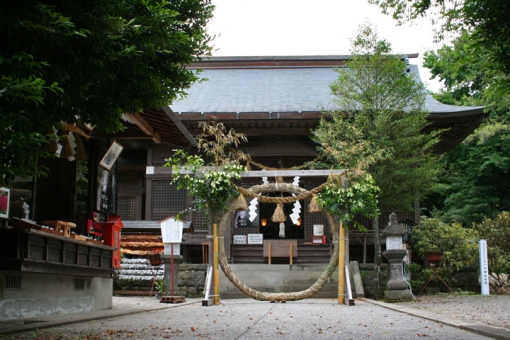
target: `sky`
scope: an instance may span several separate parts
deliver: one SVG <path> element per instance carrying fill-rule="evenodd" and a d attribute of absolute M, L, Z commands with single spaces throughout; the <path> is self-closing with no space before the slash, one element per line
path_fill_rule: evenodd
<path fill-rule="evenodd" d="M 208 25 L 209 34 L 217 36 L 213 42 L 215 56 L 277 56 L 300 55 L 343 55 L 350 54 L 351 39 L 355 37 L 359 25 L 368 20 L 378 28 L 379 37 L 392 43 L 393 53 L 419 53 L 419 58 L 410 59 L 410 63 L 419 66 L 422 80 L 431 91 L 437 91 L 443 86 L 436 80 L 429 80 L 430 74 L 426 68 L 421 67 L 423 54 L 426 50 L 436 50 L 441 46 L 433 42 L 434 31 L 429 18 L 420 19 L 412 25 L 397 26 L 396 21 L 387 15 L 382 14 L 378 6 L 368 4 L 368 0 L 211 0 L 215 6 L 214 17 Z"/>

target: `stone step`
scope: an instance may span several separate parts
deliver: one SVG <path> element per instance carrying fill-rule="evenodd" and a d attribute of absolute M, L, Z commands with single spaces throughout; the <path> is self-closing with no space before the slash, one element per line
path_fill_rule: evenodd
<path fill-rule="evenodd" d="M 275 265 L 261 264 L 232 264 L 230 266 L 236 277 L 249 287 L 255 290 L 265 292 L 295 292 L 305 290 L 309 288 L 320 278 L 327 266 L 327 264 L 322 263 L 320 264 Z M 221 297 L 226 299 L 231 298 L 244 298 L 247 296 L 231 283 L 221 270 L 220 273 L 220 287 Z M 338 273 L 336 269 L 332 274 L 329 280 L 325 285 L 322 290 L 316 297 L 320 297 L 337 298 L 337 292 Z"/>

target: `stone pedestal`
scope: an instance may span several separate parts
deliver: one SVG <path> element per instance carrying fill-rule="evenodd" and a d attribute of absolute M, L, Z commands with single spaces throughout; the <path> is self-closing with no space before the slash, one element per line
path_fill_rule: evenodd
<path fill-rule="evenodd" d="M 413 297 L 408 285 L 403 276 L 403 260 L 407 253 L 407 251 L 402 248 L 402 238 L 406 233 L 398 223 L 396 214 L 392 213 L 389 217 L 389 222 L 386 228 L 383 230 L 382 237 L 386 237 L 387 250 L 383 252 L 383 256 L 388 260 L 389 264 L 390 279 L 388 281 L 387 285 L 388 289 L 385 293 L 385 299 L 395 301 L 412 300 Z"/>
<path fill-rule="evenodd" d="M 391 249 L 383 252 L 383 256 L 388 260 L 389 264 L 390 279 L 389 279 L 387 284 L 388 290 L 385 291 L 384 295 L 386 300 L 398 301 L 409 300 L 413 300 L 413 297 L 408 285 L 403 276 L 403 259 L 407 253 L 406 250 L 398 249 Z"/>
<path fill-rule="evenodd" d="M 178 283 L 178 271 L 179 265 L 183 258 L 183 255 L 173 255 L 173 272 L 172 269 L 172 255 L 162 254 L 161 257 L 164 263 L 164 271 L 165 291 L 165 295 L 169 296 L 176 295 L 177 291 Z M 172 292 L 172 281 L 174 286 L 173 293 Z"/>

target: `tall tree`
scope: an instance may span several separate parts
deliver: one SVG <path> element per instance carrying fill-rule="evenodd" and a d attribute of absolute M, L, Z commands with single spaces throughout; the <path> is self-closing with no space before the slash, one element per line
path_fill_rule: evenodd
<path fill-rule="evenodd" d="M 432 188 L 441 170 L 436 165 L 437 156 L 432 154 L 432 147 L 438 140 L 435 132 L 430 135 L 422 134 L 422 130 L 428 125 L 427 119 L 428 113 L 424 108 L 426 92 L 422 83 L 412 74 L 406 72 L 406 65 L 400 56 L 391 55 L 391 46 L 387 41 L 380 39 L 371 24 L 365 24 L 360 27 L 351 49 L 352 57 L 349 61 L 346 69 L 338 69 L 338 79 L 330 87 L 341 110 L 327 113 L 314 133 L 314 137 L 320 146 L 319 151 L 338 167 L 367 170 L 373 177 L 381 189 L 379 208 L 384 212 L 396 209 L 403 211 L 412 210 L 412 204 Z M 373 227 L 375 235 L 379 235 L 378 219 L 373 217 Z M 379 254 L 380 245 L 376 243 L 376 254 Z"/>
<path fill-rule="evenodd" d="M 459 105 L 485 105 L 488 119 L 470 136 L 443 158 L 447 170 L 441 180 L 445 185 L 442 190 L 429 198 L 426 204 L 428 208 L 448 222 L 455 221 L 460 222 L 465 226 L 471 226 L 473 222 L 481 222 L 484 217 L 495 218 L 499 212 L 510 209 L 510 201 L 509 186 L 506 180 L 510 163 L 510 126 L 508 122 L 509 98 L 493 95 L 488 89 L 488 84 L 492 82 L 495 76 L 492 69 L 486 67 L 487 61 L 482 50 L 479 58 L 474 58 L 467 52 L 471 47 L 471 36 L 466 33 L 454 40 L 452 47 L 444 46 L 436 52 L 427 52 L 424 65 L 430 69 L 433 76 L 443 80 L 446 88 L 434 96 L 444 103 Z"/>
<path fill-rule="evenodd" d="M 418 17 L 430 16 L 432 23 L 440 25 L 436 31 L 438 39 L 443 39 L 445 32 L 454 32 L 460 34 L 465 30 L 470 37 L 470 48 L 464 51 L 474 59 L 483 57 L 487 68 L 496 75 L 489 84 L 488 91 L 500 96 L 510 96 L 510 20 L 510 3 L 506 0 L 423 0 L 419 1 L 397 0 L 369 0 L 369 2 L 380 6 L 385 14 L 391 15 L 401 24 L 405 22 L 414 20 Z"/>
<path fill-rule="evenodd" d="M 41 151 L 40 146 L 52 138 L 54 127 L 58 129 L 61 123 L 94 125 L 101 132 L 114 132 L 122 129 L 121 116 L 124 112 L 140 112 L 145 109 L 167 105 L 180 96 L 199 78 L 193 71 L 187 70 L 186 66 L 199 57 L 210 54 L 211 48 L 206 26 L 214 7 L 209 0 L 96 0 L 90 1 L 68 0 L 22 0 L 3 2 L 0 6 L 0 34 L 2 45 L 0 52 L 0 176 L 5 184 L 15 176 L 39 175 L 42 171 L 37 165 L 38 158 L 51 155 Z"/>

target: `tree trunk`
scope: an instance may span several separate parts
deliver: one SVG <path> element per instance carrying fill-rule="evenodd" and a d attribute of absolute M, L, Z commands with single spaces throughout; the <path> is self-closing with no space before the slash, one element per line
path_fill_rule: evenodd
<path fill-rule="evenodd" d="M 377 288 L 375 291 L 375 295 L 376 299 L 381 298 L 380 293 L 380 277 L 381 255 L 381 245 L 379 229 L 379 220 L 377 216 L 372 218 L 372 224 L 374 235 L 374 275 L 377 286 Z"/>
<path fill-rule="evenodd" d="M 374 263 L 376 267 L 380 267 L 381 263 L 381 244 L 379 228 L 379 220 L 377 216 L 376 216 L 372 218 L 372 224 L 374 235 Z"/>

